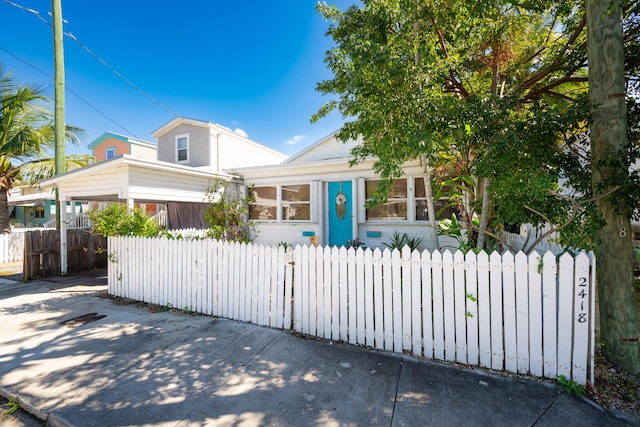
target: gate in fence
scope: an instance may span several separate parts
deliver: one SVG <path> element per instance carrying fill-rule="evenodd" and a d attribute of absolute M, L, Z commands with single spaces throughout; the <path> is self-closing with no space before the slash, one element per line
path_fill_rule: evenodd
<path fill-rule="evenodd" d="M 23 280 L 29 280 L 38 277 L 46 277 L 60 274 L 60 234 L 58 230 L 45 229 L 24 232 L 24 247 Z M 67 234 L 67 271 L 70 273 L 106 267 L 107 263 L 106 238 L 102 236 L 93 234 L 89 230 L 77 229 L 68 229 Z"/>
<path fill-rule="evenodd" d="M 199 240 L 195 241 L 125 237 L 109 238 L 109 292 L 114 295 L 242 321 L 385 350 L 410 353 L 419 356 L 550 378 L 562 375 L 584 385 L 588 373 L 593 376 L 593 355 L 595 258 L 593 254 L 563 255 L 558 258 L 551 253 L 526 255 L 472 253 L 388 251 L 305 246 L 286 251 L 281 247 Z"/>

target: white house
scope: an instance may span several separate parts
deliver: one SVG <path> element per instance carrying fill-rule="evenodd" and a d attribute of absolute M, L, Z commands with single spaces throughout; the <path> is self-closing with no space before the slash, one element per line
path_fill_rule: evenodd
<path fill-rule="evenodd" d="M 217 179 L 241 185 L 241 178 L 224 172 L 222 167 L 252 166 L 269 162 L 280 162 L 288 156 L 259 144 L 222 126 L 202 121 L 177 117 L 152 133 L 158 140 L 156 146 L 157 160 L 130 154 L 123 154 L 98 163 L 44 180 L 39 185 L 44 188 L 58 188 L 60 201 L 110 202 L 125 202 L 130 206 L 141 205 L 166 206 L 169 228 L 204 228 L 201 212 L 205 204 L 207 190 Z M 95 145 L 101 148 L 106 142 L 101 141 Z M 109 134 L 110 142 L 113 135 Z"/>
<path fill-rule="evenodd" d="M 411 238 L 422 238 L 421 249 L 434 249 L 439 242 L 429 241 L 423 167 L 417 162 L 407 163 L 404 168 L 405 176 L 396 180 L 388 195 L 387 202 L 373 209 L 365 209 L 365 204 L 380 180 L 373 169 L 374 158 L 350 167 L 351 150 L 358 141 L 339 142 L 333 134 L 281 163 L 276 165 L 232 169 L 227 172 L 242 177 L 245 186 L 252 186 L 256 201 L 250 208 L 250 219 L 255 222 L 257 231 L 256 242 L 297 244 L 344 245 L 349 241 L 357 239 L 368 247 L 385 247 L 394 232 L 405 233 Z M 457 247 L 457 243 L 450 238 L 439 236 L 440 246 Z M 442 216 L 450 217 L 449 211 Z"/>
<path fill-rule="evenodd" d="M 350 168 L 351 150 L 358 141 L 341 142 L 332 134 L 290 158 L 219 125 L 199 120 L 176 117 L 152 133 L 157 140 L 157 160 L 123 154 L 87 167 L 42 181 L 41 187 L 58 187 L 61 201 L 125 202 L 131 205 L 161 205 L 167 207 L 169 228 L 203 227 L 201 212 L 206 200 L 206 190 L 215 180 L 220 179 L 242 186 L 252 187 L 256 200 L 250 210 L 250 216 L 257 226 L 256 241 L 264 243 L 343 245 L 356 239 L 368 247 L 384 247 L 395 232 L 405 233 L 411 238 L 423 238 L 419 248 L 457 247 L 457 242 L 440 235 L 439 242 L 429 240 L 423 167 L 417 162 L 407 163 L 404 168 L 405 176 L 395 181 L 389 193 L 387 202 L 373 209 L 366 209 L 365 204 L 380 180 L 373 169 L 373 158 Z M 442 217 L 450 217 L 447 211 Z"/>

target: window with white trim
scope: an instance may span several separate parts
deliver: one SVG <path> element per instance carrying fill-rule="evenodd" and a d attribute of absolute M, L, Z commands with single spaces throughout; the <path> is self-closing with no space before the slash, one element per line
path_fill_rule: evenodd
<path fill-rule="evenodd" d="M 116 157 L 116 148 L 114 147 L 107 147 L 105 151 L 105 159 L 108 160 Z"/>
<path fill-rule="evenodd" d="M 310 206 L 310 184 L 301 184 L 299 185 L 283 185 L 281 188 L 282 217 L 283 221 L 306 221 L 310 220 L 311 209 Z"/>
<path fill-rule="evenodd" d="M 178 135 L 175 137 L 176 145 L 176 161 L 180 163 L 184 163 L 189 161 L 189 137 L 188 133 L 183 135 Z"/>
<path fill-rule="evenodd" d="M 387 201 L 378 205 L 373 208 L 366 208 L 366 221 L 386 221 L 407 220 L 407 179 L 396 179 L 391 185 L 387 193 Z M 369 201 L 381 180 L 365 180 L 365 197 Z"/>
<path fill-rule="evenodd" d="M 249 216 L 251 220 L 266 221 L 281 221 L 285 222 L 306 221 L 311 221 L 311 184 L 288 184 L 286 185 L 256 186 L 248 190 L 253 192 L 254 201 L 249 208 Z M 280 212 L 280 216 L 278 219 L 278 212 Z"/>
<path fill-rule="evenodd" d="M 277 186 L 255 186 L 247 190 L 253 194 L 254 201 L 249 208 L 249 218 L 252 220 L 269 221 L 273 221 L 277 220 Z"/>
<path fill-rule="evenodd" d="M 416 210 L 415 217 L 416 221 L 427 221 L 428 219 L 427 201 L 425 187 L 424 177 L 414 177 L 415 201 Z M 447 197 L 443 197 L 437 200 L 434 200 L 434 208 L 436 216 L 436 220 L 446 219 L 450 219 L 452 215 L 455 211 L 449 204 Z"/>

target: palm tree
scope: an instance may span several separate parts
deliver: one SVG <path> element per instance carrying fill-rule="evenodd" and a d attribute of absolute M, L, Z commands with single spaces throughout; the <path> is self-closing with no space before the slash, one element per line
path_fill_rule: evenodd
<path fill-rule="evenodd" d="M 38 165 L 45 166 L 50 160 L 41 158 L 55 145 L 54 136 L 53 114 L 46 107 L 47 98 L 44 94 L 42 86 L 35 84 L 24 85 L 16 83 L 4 69 L 0 66 L 0 234 L 11 233 L 7 196 L 7 192 L 19 181 L 21 173 L 25 171 L 25 178 L 37 176 L 42 177 L 46 168 L 37 173 Z M 80 140 L 81 130 L 73 127 L 67 127 L 65 132 L 67 140 L 76 145 Z"/>

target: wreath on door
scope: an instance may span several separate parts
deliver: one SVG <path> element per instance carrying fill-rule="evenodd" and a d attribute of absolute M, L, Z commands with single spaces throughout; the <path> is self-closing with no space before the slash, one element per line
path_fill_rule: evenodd
<path fill-rule="evenodd" d="M 345 216 L 346 212 L 347 198 L 345 194 L 340 190 L 337 195 L 336 198 L 335 202 L 336 208 L 336 213 L 339 220 L 343 220 Z"/>

